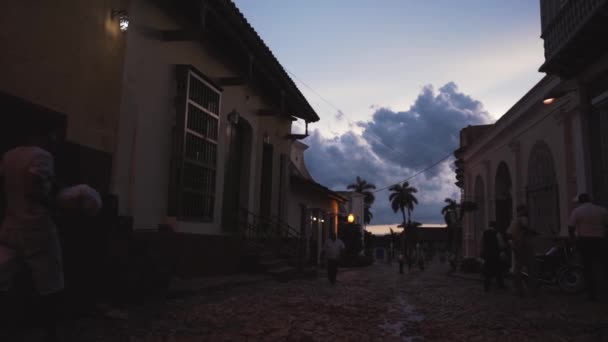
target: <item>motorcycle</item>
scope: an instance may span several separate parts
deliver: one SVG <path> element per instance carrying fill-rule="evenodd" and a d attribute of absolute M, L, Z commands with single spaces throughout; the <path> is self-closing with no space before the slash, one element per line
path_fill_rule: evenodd
<path fill-rule="evenodd" d="M 536 256 L 539 271 L 538 276 L 538 280 L 539 284 L 554 286 L 558 287 L 562 291 L 569 294 L 576 294 L 581 292 L 584 288 L 584 275 L 582 266 L 573 262 L 574 248 L 570 246 L 566 241 L 559 241 L 546 252 Z M 527 272 L 522 272 L 523 277 L 528 277 Z"/>

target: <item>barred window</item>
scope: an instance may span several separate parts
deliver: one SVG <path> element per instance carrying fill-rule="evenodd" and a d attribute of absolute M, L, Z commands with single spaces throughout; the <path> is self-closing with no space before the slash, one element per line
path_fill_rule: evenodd
<path fill-rule="evenodd" d="M 215 199 L 217 152 L 220 100 L 220 92 L 193 72 L 189 71 L 187 77 L 185 113 L 183 148 L 181 168 L 181 184 L 179 193 L 180 199 L 180 217 L 190 219 L 209 221 L 213 219 Z"/>

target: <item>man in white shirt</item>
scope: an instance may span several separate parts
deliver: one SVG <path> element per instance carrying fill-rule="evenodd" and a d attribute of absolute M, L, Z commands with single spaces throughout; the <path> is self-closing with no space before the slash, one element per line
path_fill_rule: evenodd
<path fill-rule="evenodd" d="M 584 192 L 575 199 L 580 205 L 572 211 L 568 222 L 569 234 L 571 239 L 576 241 L 582 260 L 584 271 L 585 281 L 588 298 L 591 300 L 596 300 L 596 284 L 594 274 L 594 263 L 601 263 L 606 267 L 605 239 L 608 226 L 608 210 L 600 206 L 593 204 L 589 195 Z"/>
<path fill-rule="evenodd" d="M 337 275 L 338 265 L 338 260 L 342 252 L 345 248 L 344 243 L 339 239 L 337 239 L 335 232 L 331 231 L 330 234 L 330 238 L 325 241 L 324 248 L 324 252 L 327 262 L 328 277 L 331 284 L 335 284 Z"/>

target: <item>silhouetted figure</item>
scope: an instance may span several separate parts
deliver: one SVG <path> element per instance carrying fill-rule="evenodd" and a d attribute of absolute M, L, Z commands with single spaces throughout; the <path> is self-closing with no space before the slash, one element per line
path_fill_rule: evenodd
<path fill-rule="evenodd" d="M 420 243 L 418 242 L 417 242 L 414 248 L 413 254 L 412 258 L 414 262 L 419 268 L 422 272 L 424 269 L 424 254 L 423 249 Z"/>
<path fill-rule="evenodd" d="M 606 272 L 606 229 L 608 229 L 608 210 L 600 206 L 591 203 L 591 198 L 588 194 L 584 193 L 577 196 L 576 200 L 580 205 L 572 211 L 568 223 L 570 239 L 575 240 L 581 256 L 584 270 L 585 284 L 588 297 L 591 301 L 596 299 L 596 286 L 594 264 L 600 263 Z"/>
<path fill-rule="evenodd" d="M 503 258 L 506 257 L 503 238 L 501 234 L 496 230 L 494 221 L 489 223 L 489 227 L 483 232 L 480 251 L 481 257 L 484 261 L 483 269 L 484 281 L 484 291 L 489 291 L 491 286 L 492 279 L 496 278 L 499 288 L 505 288 L 503 277 Z"/>
<path fill-rule="evenodd" d="M 517 292 L 520 296 L 524 295 L 522 276 L 522 271 L 524 266 L 528 273 L 528 288 L 533 295 L 536 295 L 538 291 L 538 267 L 534 250 L 534 237 L 539 234 L 528 226 L 528 213 L 526 205 L 521 205 L 517 207 L 517 217 L 511 223 L 507 231 L 508 236 L 511 242 L 514 257 L 514 285 Z"/>
<path fill-rule="evenodd" d="M 61 248 L 56 228 L 51 214 L 55 210 L 54 159 L 50 152 L 54 148 L 56 137 L 48 127 L 37 127 L 28 144 L 14 148 L 4 154 L 0 168 L 0 173 L 4 179 L 4 194 L 6 202 L 5 216 L 0 229 L 0 291 L 7 297 L 7 292 L 12 286 L 16 274 L 24 269 L 33 282 L 41 307 L 40 312 L 48 341 L 56 340 L 57 299 L 60 292 L 64 287 L 64 280 Z M 7 309 L 0 306 L 0 310 Z"/>
<path fill-rule="evenodd" d="M 328 278 L 331 284 L 335 284 L 337 276 L 339 258 L 342 252 L 345 248 L 344 244 L 341 240 L 337 238 L 335 232 L 331 231 L 330 234 L 330 238 L 326 240 L 324 247 L 324 252 L 327 262 Z"/>

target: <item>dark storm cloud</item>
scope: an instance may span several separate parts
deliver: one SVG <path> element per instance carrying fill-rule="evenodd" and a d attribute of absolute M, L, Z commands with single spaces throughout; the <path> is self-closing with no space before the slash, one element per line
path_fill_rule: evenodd
<path fill-rule="evenodd" d="M 469 96 L 459 92 L 455 83 L 451 82 L 439 88 L 438 94 L 434 92 L 432 86 L 424 87 L 415 102 L 408 111 L 397 112 L 384 108 L 378 109 L 374 114 L 371 121 L 358 124 L 364 129 L 363 136 L 380 159 L 413 169 L 421 169 L 453 151 L 459 145 L 459 130 L 467 125 L 483 124 L 489 122 L 489 115 L 483 108 L 482 104 Z M 436 171 L 431 171 L 429 175 L 437 175 Z"/>
<path fill-rule="evenodd" d="M 379 188 L 399 182 L 434 163 L 458 147 L 459 130 L 465 126 L 488 123 L 489 117 L 481 103 L 460 92 L 454 83 L 447 83 L 436 94 L 431 86 L 424 87 L 418 97 L 407 112 L 395 112 L 385 108 L 376 109 L 371 121 L 357 123 L 363 130 L 362 136 L 350 130 L 343 134 L 329 139 L 322 136 L 317 130 L 313 130 L 310 137 L 305 141 L 310 147 L 305 154 L 306 163 L 310 172 L 317 181 L 334 190 L 343 190 L 359 176 L 374 184 Z M 415 209 L 413 218 L 422 222 L 437 223 L 442 221 L 440 210 L 446 197 L 456 197 L 459 191 L 454 185 L 454 174 L 451 159 L 442 163 L 428 172 L 411 180 L 410 184 L 418 188 L 419 205 Z M 374 219 L 371 224 L 389 224 L 401 221 L 401 214 L 392 212 L 388 200 L 388 191 L 376 192 L 376 201 L 373 206 Z"/>

